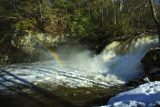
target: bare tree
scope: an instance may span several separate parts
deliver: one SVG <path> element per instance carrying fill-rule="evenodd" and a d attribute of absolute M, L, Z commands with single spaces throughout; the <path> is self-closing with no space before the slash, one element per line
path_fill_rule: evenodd
<path fill-rule="evenodd" d="M 154 21 L 156 25 L 159 38 L 159 45 L 160 43 L 160 23 L 157 17 L 157 16 L 154 4 L 153 0 L 149 0 L 151 11 L 153 18 Z"/>

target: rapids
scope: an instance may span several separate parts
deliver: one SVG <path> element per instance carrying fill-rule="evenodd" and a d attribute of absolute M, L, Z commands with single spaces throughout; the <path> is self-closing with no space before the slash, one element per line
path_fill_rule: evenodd
<path fill-rule="evenodd" d="M 11 64 L 9 65 L 0 65 L 0 94 L 3 95 L 13 94 L 15 92 L 7 87 L 13 87 L 17 88 L 18 86 L 15 84 L 20 84 L 25 86 L 36 87 L 34 86 L 42 87 L 48 90 L 52 91 L 56 87 L 61 86 L 73 88 L 80 87 L 104 87 L 102 88 L 118 85 L 124 84 L 133 78 L 142 76 L 143 71 L 142 66 L 140 62 L 141 59 L 144 55 L 151 47 L 155 47 L 159 41 L 156 35 L 155 37 L 143 35 L 128 39 L 127 41 L 121 42 L 115 41 L 110 44 L 98 55 L 96 55 L 91 52 L 87 50 L 70 47 L 66 49 L 61 49 L 57 52 L 62 63 L 63 67 L 59 65 L 55 59 L 51 60 L 32 63 Z M 30 89 L 24 88 L 22 91 L 30 93 Z"/>
<path fill-rule="evenodd" d="M 144 55 L 151 47 L 155 47 L 157 45 L 158 41 L 157 37 L 145 36 L 139 36 L 137 37 L 128 39 L 127 41 L 121 43 L 117 41 L 115 41 L 110 44 L 103 50 L 101 54 L 97 55 L 92 55 L 90 51 L 86 50 L 70 49 L 68 53 L 67 49 L 61 52 L 59 52 L 61 60 L 63 64 L 63 68 L 54 60 L 45 61 L 28 64 L 14 64 L 3 66 L 1 66 L 2 69 L 7 71 L 17 76 L 35 84 L 37 84 L 41 82 L 48 83 L 52 83 L 54 87 L 54 85 L 67 85 L 73 87 L 77 87 L 84 86 L 88 87 L 93 85 L 108 86 L 126 83 L 127 82 L 133 78 L 134 78 L 140 75 L 143 71 L 140 62 L 140 60 Z M 3 73 L 2 72 L 1 81 L 4 78 L 11 79 L 15 79 L 11 76 L 7 75 L 2 75 Z"/>

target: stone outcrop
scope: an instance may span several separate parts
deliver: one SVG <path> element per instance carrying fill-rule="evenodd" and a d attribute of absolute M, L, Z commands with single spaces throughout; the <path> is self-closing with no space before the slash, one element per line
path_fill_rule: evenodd
<path fill-rule="evenodd" d="M 29 33 L 22 35 L 8 42 L 0 43 L 0 63 L 18 63 L 31 62 L 47 60 L 52 58 L 52 56 L 48 55 L 47 50 L 48 49 L 52 50 L 59 46 L 59 44 L 64 42 L 68 40 L 64 37 L 67 35 L 61 35 L 54 37 L 51 36 L 53 35 L 38 33 L 33 34 L 29 32 Z M 47 49 L 44 48 L 48 47 L 47 48 Z"/>
<path fill-rule="evenodd" d="M 147 53 L 146 54 L 141 60 L 141 64 L 142 63 L 144 68 L 143 68 L 145 72 L 145 76 L 147 76 L 148 77 L 150 81 L 155 81 L 160 80 L 160 48 L 157 48 L 153 49 L 153 48 Z"/>

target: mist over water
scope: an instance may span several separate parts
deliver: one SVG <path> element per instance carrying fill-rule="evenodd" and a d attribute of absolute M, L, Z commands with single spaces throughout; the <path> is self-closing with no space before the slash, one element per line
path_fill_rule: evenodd
<path fill-rule="evenodd" d="M 60 85 L 68 86 L 73 87 L 90 87 L 94 85 L 103 86 L 105 87 L 113 85 L 123 84 L 134 78 L 139 77 L 141 76 L 143 72 L 141 63 L 140 62 L 141 59 L 144 55 L 151 47 L 155 47 L 156 46 L 158 42 L 158 38 L 157 37 L 145 36 L 137 36 L 139 37 L 131 38 L 125 42 L 121 42 L 115 41 L 110 44 L 98 55 L 96 55 L 92 52 L 88 50 L 86 50 L 79 46 L 73 46 L 61 47 L 57 52 L 61 61 L 63 65 L 63 67 L 61 67 L 57 64 L 55 60 L 52 60 L 39 62 L 28 64 L 17 64 L 9 65 L 2 67 L 4 69 L 15 75 L 28 81 L 32 83 L 37 84 L 45 83 L 50 84 L 50 87 Z M 4 75 L 5 78 L 14 79 L 13 77 L 8 75 Z M 7 82 L 4 84 L 7 84 L 8 86 Z"/>

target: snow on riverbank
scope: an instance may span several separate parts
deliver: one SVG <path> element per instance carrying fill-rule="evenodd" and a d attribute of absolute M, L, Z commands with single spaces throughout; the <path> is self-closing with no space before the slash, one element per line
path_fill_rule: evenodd
<path fill-rule="evenodd" d="M 156 81 L 157 82 L 152 82 L 141 85 L 138 87 L 129 91 L 128 91 L 121 93 L 110 99 L 107 105 L 108 106 L 102 106 L 105 107 L 153 107 L 157 105 L 160 105 L 160 82 Z"/>

